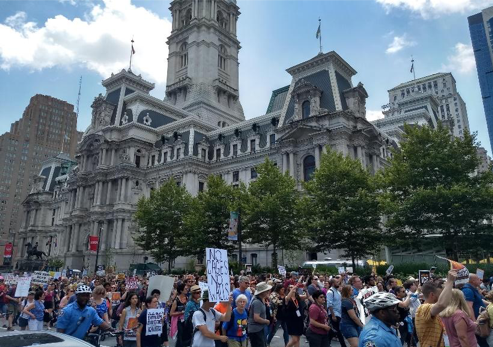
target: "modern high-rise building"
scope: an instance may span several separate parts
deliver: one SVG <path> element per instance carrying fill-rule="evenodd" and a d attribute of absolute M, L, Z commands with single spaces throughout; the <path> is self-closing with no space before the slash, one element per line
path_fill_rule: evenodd
<path fill-rule="evenodd" d="M 76 128 L 77 120 L 73 105 L 61 100 L 46 95 L 35 95 L 25 110 L 21 119 L 12 124 L 10 131 L 0 136 L 0 257 L 3 257 L 3 250 L 5 243 L 13 241 L 14 233 L 20 226 L 21 220 L 19 210 L 23 201 L 31 190 L 33 177 L 39 174 L 42 162 L 63 152 L 73 158 L 75 155 L 78 137 Z"/>
<path fill-rule="evenodd" d="M 489 7 L 474 15 L 468 17 L 469 28 L 476 64 L 483 103 L 489 136 L 491 145 L 493 146 L 493 47 L 493 34 L 492 30 L 493 22 L 493 7 Z"/>
<path fill-rule="evenodd" d="M 445 123 L 449 125 L 454 136 L 459 137 L 463 136 L 465 130 L 469 131 L 469 125 L 466 105 L 462 98 L 458 92 L 455 79 L 451 73 L 438 73 L 403 83 L 389 90 L 389 103 L 385 105 L 383 113 L 385 117 L 372 123 L 397 141 L 403 132 L 403 125 L 408 124 L 429 125 L 434 127 L 440 122 Z"/>

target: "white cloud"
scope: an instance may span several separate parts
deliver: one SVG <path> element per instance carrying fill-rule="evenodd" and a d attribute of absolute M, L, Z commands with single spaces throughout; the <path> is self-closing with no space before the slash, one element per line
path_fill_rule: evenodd
<path fill-rule="evenodd" d="M 462 43 L 457 43 L 454 48 L 454 53 L 447 57 L 448 63 L 442 66 L 442 70 L 456 72 L 460 74 L 468 74 L 475 71 L 476 64 L 473 50 L 471 45 L 467 45 Z"/>
<path fill-rule="evenodd" d="M 136 52 L 133 59 L 133 71 L 147 79 L 157 83 L 165 83 L 166 76 L 168 47 L 165 42 L 171 31 L 171 23 L 148 10 L 131 4 L 131 0 L 104 0 L 102 5 L 91 5 L 90 11 L 83 19 L 79 18 L 69 19 L 61 15 L 50 18 L 43 24 L 28 22 L 26 13 L 19 12 L 5 20 L 4 24 L 0 24 L 0 68 L 6 70 L 17 67 L 38 70 L 54 67 L 70 68 L 76 66 L 82 66 L 99 73 L 104 79 L 124 68 L 128 68 L 130 49 L 130 41 L 133 37 L 135 41 L 134 45 Z"/>
<path fill-rule="evenodd" d="M 389 11 L 394 8 L 400 8 L 412 11 L 420 14 L 424 18 L 433 18 L 444 14 L 459 13 L 466 13 L 472 11 L 479 11 L 493 4 L 493 0 L 375 0 L 379 3 L 382 4 L 387 11 Z"/>
<path fill-rule="evenodd" d="M 413 41 L 408 39 L 406 34 L 405 34 L 401 36 L 394 36 L 392 41 L 389 45 L 386 51 L 387 54 L 394 54 L 398 52 L 407 47 L 415 46 L 417 44 Z"/>
<path fill-rule="evenodd" d="M 369 121 L 374 121 L 378 119 L 384 118 L 384 116 L 381 110 L 367 110 L 366 113 L 366 119 Z"/>

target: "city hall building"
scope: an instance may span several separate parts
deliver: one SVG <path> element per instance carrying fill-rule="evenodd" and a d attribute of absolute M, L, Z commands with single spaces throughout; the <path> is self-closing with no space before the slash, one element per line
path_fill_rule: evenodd
<path fill-rule="evenodd" d="M 146 253 L 135 245 L 133 237 L 138 227 L 133 219 L 137 201 L 171 178 L 194 195 L 207 188 L 206 182 L 208 175 L 220 175 L 229 184 L 250 183 L 258 177 L 255 168 L 268 157 L 297 181 L 299 189 L 320 164 L 321 155 L 329 147 L 358 160 L 373 174 L 384 165 L 394 143 L 367 120 L 365 104 L 368 95 L 362 83 L 353 83 L 352 78 L 357 71 L 335 52 L 320 54 L 286 70 L 293 77 L 290 84 L 273 91 L 264 115 L 245 120 L 239 92 L 239 42 L 236 35 L 239 11 L 235 1 L 213 0 L 174 0 L 170 7 L 173 19 L 172 32 L 168 39 L 169 51 L 166 94 L 162 100 L 148 94 L 155 85 L 129 69 L 113 74 L 102 82 L 105 92 L 96 97 L 92 105 L 92 121 L 78 144 L 75 163 L 62 155 L 46 162 L 29 195 L 24 202 L 24 217 L 16 240 L 22 259 L 26 254 L 26 245 L 38 243 L 38 249 L 63 259 L 70 268 L 94 268 L 96 254 L 88 251 L 88 238 L 101 232 L 99 264 L 116 265 L 119 270 L 126 270 L 131 263 L 141 262 Z M 272 250 L 253 245 L 245 245 L 246 263 L 270 265 Z M 175 267 L 184 267 L 188 258 L 177 258 Z M 318 255 L 300 254 L 300 262 Z M 338 251 L 329 256 L 338 257 Z"/>

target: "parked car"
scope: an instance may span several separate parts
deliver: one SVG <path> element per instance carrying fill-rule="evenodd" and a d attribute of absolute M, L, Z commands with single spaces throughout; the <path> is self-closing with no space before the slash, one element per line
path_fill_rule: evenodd
<path fill-rule="evenodd" d="M 94 347 L 94 346 L 84 341 L 74 337 L 52 331 L 24 331 L 20 331 L 0 332 L 0 347 L 26 347 L 31 346 L 54 347 Z"/>

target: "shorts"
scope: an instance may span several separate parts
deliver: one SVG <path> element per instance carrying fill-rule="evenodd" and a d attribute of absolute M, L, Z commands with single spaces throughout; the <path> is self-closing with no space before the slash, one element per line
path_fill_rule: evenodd
<path fill-rule="evenodd" d="M 15 318 L 19 312 L 19 307 L 18 303 L 9 303 L 7 309 L 7 316 L 9 316 L 13 315 Z"/>
<path fill-rule="evenodd" d="M 350 324 L 345 324 L 341 322 L 340 326 L 340 330 L 345 339 L 352 338 L 359 337 L 362 329 L 357 326 Z"/>
<path fill-rule="evenodd" d="M 19 327 L 23 328 L 28 326 L 28 321 L 30 320 L 25 318 L 19 317 L 18 320 Z"/>

